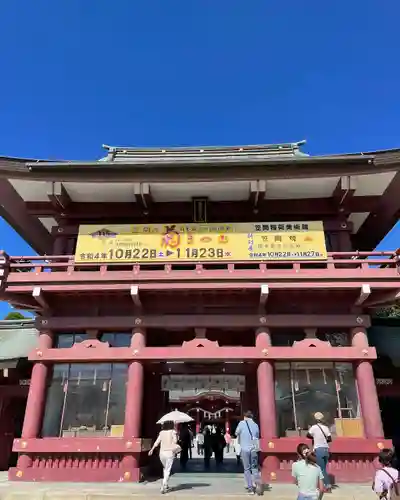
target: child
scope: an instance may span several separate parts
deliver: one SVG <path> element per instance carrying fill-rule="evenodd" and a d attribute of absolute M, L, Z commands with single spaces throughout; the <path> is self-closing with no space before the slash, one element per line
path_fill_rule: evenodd
<path fill-rule="evenodd" d="M 317 464 L 315 455 L 306 444 L 303 443 L 298 445 L 297 449 L 298 459 L 292 466 L 292 475 L 298 487 L 298 495 L 297 500 L 317 500 L 321 498 L 324 490 L 323 477 L 322 471 Z"/>
<path fill-rule="evenodd" d="M 379 461 L 383 468 L 377 470 L 376 473 L 373 485 L 373 489 L 379 498 L 382 499 L 393 500 L 400 497 L 400 486 L 398 485 L 399 477 L 399 471 L 392 467 L 394 455 L 393 451 L 389 449 L 383 449 L 379 455 Z"/>

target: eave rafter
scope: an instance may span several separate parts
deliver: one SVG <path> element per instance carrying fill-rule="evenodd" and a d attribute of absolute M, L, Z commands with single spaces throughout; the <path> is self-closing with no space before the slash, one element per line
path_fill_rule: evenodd
<path fill-rule="evenodd" d="M 265 308 L 269 295 L 269 289 L 268 285 L 264 284 L 262 286 L 261 284 L 260 297 L 260 307 Z"/>
<path fill-rule="evenodd" d="M 371 248 L 379 244 L 379 243 L 398 221 L 400 216 L 400 205 L 399 201 L 400 191 L 400 152 L 397 150 L 393 152 L 389 152 L 377 155 L 374 161 L 375 166 L 379 168 L 385 166 L 393 168 L 396 167 L 397 172 L 388 187 L 375 205 L 369 210 L 370 214 L 354 237 L 355 247 L 359 250 Z"/>
<path fill-rule="evenodd" d="M 342 176 L 339 180 L 337 185 L 333 192 L 332 197 L 334 204 L 338 211 L 342 214 L 349 215 L 352 211 L 351 207 L 355 193 L 356 189 L 356 185 L 354 177 L 349 176 Z"/>
<path fill-rule="evenodd" d="M 41 287 L 37 286 L 33 288 L 32 296 L 37 303 L 44 312 L 48 312 L 50 308 L 45 296 L 42 291 Z"/>
<path fill-rule="evenodd" d="M 51 182 L 47 184 L 47 194 L 50 203 L 57 213 L 59 213 L 63 216 L 72 202 L 72 201 L 63 183 L 59 182 Z"/>
<path fill-rule="evenodd" d="M 4 179 L 0 177 L 0 214 L 20 235 L 32 248 L 40 254 L 51 254 L 52 251 L 54 238 L 49 233 L 38 219 L 30 214 L 27 208 L 26 204 L 8 180 Z"/>
<path fill-rule="evenodd" d="M 360 293 L 355 303 L 356 306 L 362 306 L 371 294 L 371 288 L 369 284 L 363 284 L 360 290 Z"/>
<path fill-rule="evenodd" d="M 153 202 L 153 198 L 152 197 L 150 188 L 150 184 L 145 182 L 146 183 L 134 183 L 134 195 L 138 206 L 142 211 L 147 212 L 149 211 Z"/>
<path fill-rule="evenodd" d="M 237 221 L 253 220 L 256 212 L 258 220 L 269 220 L 287 218 L 293 219 L 294 214 L 299 218 L 309 217 L 317 212 L 322 217 L 336 217 L 339 209 L 337 204 L 333 202 L 333 198 L 298 199 L 288 200 L 283 199 L 275 200 L 264 199 L 262 191 L 252 191 L 249 200 L 234 202 L 219 202 L 209 201 L 207 205 L 207 216 L 210 221 L 231 218 L 234 213 Z M 133 220 L 142 218 L 145 212 L 150 212 L 153 219 L 157 221 L 162 220 L 181 220 L 182 216 L 191 217 L 192 211 L 192 202 L 153 202 L 150 196 L 142 193 L 136 196 L 137 203 L 115 202 L 100 203 L 96 202 L 71 202 L 65 212 L 68 219 L 72 221 L 109 219 L 118 220 Z M 346 212 L 368 212 L 379 201 L 379 196 L 361 196 L 349 199 L 346 205 Z M 55 217 L 61 213 L 51 202 L 26 202 L 28 213 L 36 217 Z"/>
<path fill-rule="evenodd" d="M 267 181 L 263 180 L 250 181 L 250 192 L 249 201 L 251 206 L 254 211 L 258 211 L 259 206 L 264 200 L 266 192 L 267 186 Z"/>
<path fill-rule="evenodd" d="M 375 292 L 372 297 L 365 301 L 363 305 L 365 307 L 377 307 L 385 305 L 393 305 L 400 300 L 400 288 L 395 289 L 388 291 L 383 291 Z"/>
<path fill-rule="evenodd" d="M 130 293 L 132 300 L 134 304 L 137 308 L 142 308 L 142 303 L 140 299 L 139 292 L 139 287 L 135 285 L 133 285 L 132 287 L 131 285 Z"/>

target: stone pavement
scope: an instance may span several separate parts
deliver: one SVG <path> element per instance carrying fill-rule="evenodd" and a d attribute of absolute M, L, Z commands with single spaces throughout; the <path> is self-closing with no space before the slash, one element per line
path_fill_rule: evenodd
<path fill-rule="evenodd" d="M 8 482 L 6 473 L 0 473 L 0 500 L 149 500 L 153 498 L 161 498 L 159 491 L 160 485 L 159 481 L 137 484 L 95 483 L 13 483 Z M 201 500 L 235 500 L 249 498 L 245 493 L 243 479 L 239 477 L 219 477 L 214 474 L 193 476 L 176 474 L 170 480 L 171 492 L 162 498 L 174 500 L 193 500 L 194 495 Z M 344 484 L 334 490 L 332 494 L 324 496 L 328 500 L 377 500 L 369 485 L 356 485 Z M 270 490 L 265 492 L 264 496 L 265 500 L 296 500 L 296 486 L 285 484 L 273 484 Z"/>

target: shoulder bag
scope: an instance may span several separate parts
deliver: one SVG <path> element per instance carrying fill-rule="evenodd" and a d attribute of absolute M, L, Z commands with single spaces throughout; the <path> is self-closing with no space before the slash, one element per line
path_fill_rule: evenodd
<path fill-rule="evenodd" d="M 260 443 L 259 438 L 255 438 L 252 433 L 249 425 L 247 421 L 246 420 L 246 424 L 251 438 L 252 444 L 252 451 L 259 452 L 260 450 Z"/>
<path fill-rule="evenodd" d="M 332 441 L 332 437 L 331 436 L 327 436 L 324 431 L 322 427 L 318 424 L 316 424 L 322 433 L 327 443 L 327 444 L 331 442 Z"/>
<path fill-rule="evenodd" d="M 384 468 L 380 469 L 387 474 L 391 480 L 392 482 L 390 499 L 393 500 L 399 500 L 400 498 L 400 488 L 398 483 L 398 479 L 397 482 L 390 473 Z M 380 498 L 387 498 L 389 492 L 385 491 L 381 494 Z"/>

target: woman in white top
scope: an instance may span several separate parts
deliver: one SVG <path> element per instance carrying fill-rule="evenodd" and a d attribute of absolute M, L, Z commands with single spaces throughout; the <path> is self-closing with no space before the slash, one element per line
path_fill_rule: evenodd
<path fill-rule="evenodd" d="M 321 469 L 324 477 L 324 484 L 325 492 L 330 492 L 331 490 L 330 479 L 327 471 L 327 467 L 329 459 L 329 444 L 332 440 L 331 432 L 327 426 L 323 424 L 324 416 L 321 412 L 316 412 L 314 416 L 316 423 L 309 428 L 307 435 L 308 438 L 312 439 L 313 443 L 313 447 L 318 465 Z"/>
<path fill-rule="evenodd" d="M 373 485 L 373 489 L 377 495 L 379 499 L 392 500 L 400 498 L 399 471 L 393 467 L 392 463 L 395 455 L 391 449 L 383 449 L 379 455 L 379 461 L 382 467 L 376 471 Z"/>
<path fill-rule="evenodd" d="M 151 456 L 156 448 L 160 445 L 160 450 L 159 457 L 164 471 L 161 489 L 161 493 L 166 493 L 168 489 L 168 482 L 170 475 L 175 456 L 181 450 L 177 442 L 177 436 L 173 422 L 165 422 L 162 429 L 157 438 L 153 446 L 149 452 L 149 456 Z"/>

